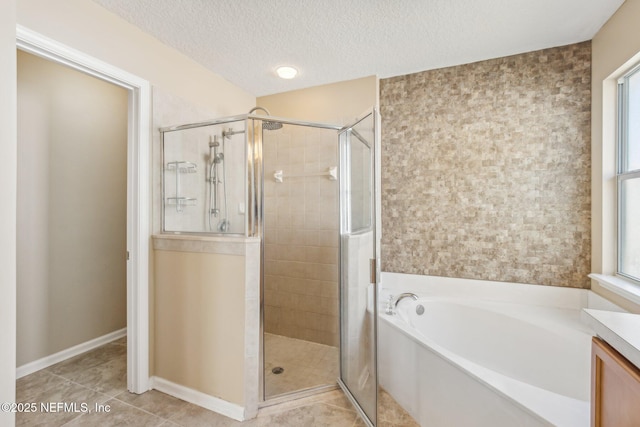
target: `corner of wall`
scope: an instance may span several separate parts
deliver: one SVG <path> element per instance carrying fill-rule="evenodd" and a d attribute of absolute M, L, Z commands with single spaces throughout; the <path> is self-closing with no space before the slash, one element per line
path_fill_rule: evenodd
<path fill-rule="evenodd" d="M 640 33 L 636 32 L 637 22 L 640 17 L 640 1 L 626 1 L 603 26 L 594 37 L 592 41 L 592 65 L 591 132 L 592 150 L 591 193 L 592 240 L 591 255 L 591 273 L 614 274 L 616 267 L 616 211 L 615 207 L 616 193 L 615 184 L 616 118 L 616 79 L 630 67 L 640 61 Z"/>
<path fill-rule="evenodd" d="M 379 105 L 378 99 L 379 95 L 377 76 L 368 76 L 362 78 L 317 86 L 313 87 L 260 97 L 257 100 L 258 105 L 265 107 L 275 116 L 285 117 L 294 119 L 341 124 L 351 122 L 371 107 Z"/>
<path fill-rule="evenodd" d="M 221 116 L 238 114 L 246 111 L 255 104 L 255 96 L 202 66 L 179 51 L 166 45 L 127 21 L 92 1 L 82 0 L 62 0 L 54 2 L 46 0 L 21 0 L 17 5 L 17 19 L 19 24 L 69 46 L 145 79 L 168 92 L 184 98 L 197 105 L 214 109 Z"/>
<path fill-rule="evenodd" d="M 155 334 L 156 330 L 155 325 L 155 286 L 154 273 L 155 269 L 154 265 L 155 259 L 155 254 L 152 243 L 149 248 L 148 278 L 149 276 L 149 329 L 149 377 L 153 377 L 156 373 L 155 366 Z"/>
<path fill-rule="evenodd" d="M 3 166 L 0 170 L 0 196 L 3 201 L 3 208 L 0 212 L 0 233 L 3 237 L 0 241 L 0 300 L 0 371 L 0 402 L 15 402 L 16 354 L 16 220 L 17 156 L 16 83 L 16 0 L 4 0 L 0 17 L 0 91 L 3 95 L 0 98 L 0 156 L 3 160 Z M 15 413 L 1 411 L 0 416 L 0 424 L 10 426 L 15 423 Z"/>

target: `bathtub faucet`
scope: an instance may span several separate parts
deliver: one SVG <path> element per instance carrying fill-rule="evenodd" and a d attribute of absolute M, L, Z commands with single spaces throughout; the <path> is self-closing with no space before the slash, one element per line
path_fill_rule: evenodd
<path fill-rule="evenodd" d="M 397 309 L 398 304 L 402 299 L 407 298 L 411 298 L 414 300 L 418 300 L 418 296 L 413 293 L 402 293 L 395 297 L 391 295 L 387 304 L 386 311 L 385 309 L 386 314 L 391 315 L 395 314 L 395 310 Z"/>

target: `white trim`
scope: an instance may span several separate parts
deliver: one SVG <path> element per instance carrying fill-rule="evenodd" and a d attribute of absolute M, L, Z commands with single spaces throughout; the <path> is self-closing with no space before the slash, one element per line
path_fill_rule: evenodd
<path fill-rule="evenodd" d="M 640 304 L 640 286 L 626 279 L 616 276 L 597 274 L 593 273 L 588 275 L 591 279 L 595 280 L 604 288 L 636 304 Z"/>
<path fill-rule="evenodd" d="M 150 381 L 152 388 L 172 396 L 202 407 L 218 413 L 238 421 L 245 421 L 245 408 L 241 406 L 206 394 L 201 392 L 172 382 L 163 378 L 153 376 Z"/>
<path fill-rule="evenodd" d="M 600 310 L 603 310 L 619 312 L 626 312 L 626 310 L 595 292 L 589 289 L 587 297 L 587 305 L 585 308 Z"/>
<path fill-rule="evenodd" d="M 93 339 L 66 349 L 56 353 L 25 364 L 16 369 L 16 379 L 20 378 L 68 359 L 114 341 L 127 335 L 127 328 L 121 329 Z"/>
<path fill-rule="evenodd" d="M 129 254 L 129 260 L 127 264 L 127 376 L 128 390 L 134 393 L 142 393 L 149 390 L 149 279 L 150 201 L 151 90 L 149 82 L 143 79 L 86 54 L 18 25 L 16 29 L 17 47 L 28 52 L 68 66 L 87 74 L 125 88 L 129 91 L 128 115 L 127 202 L 127 247 Z"/>
<path fill-rule="evenodd" d="M 245 346 L 244 369 L 244 402 L 245 409 L 244 413 L 245 419 L 255 418 L 258 412 L 260 389 L 260 337 L 261 333 L 260 318 L 260 268 L 261 246 L 259 240 L 252 242 L 246 242 L 245 247 L 245 330 L 244 342 Z"/>

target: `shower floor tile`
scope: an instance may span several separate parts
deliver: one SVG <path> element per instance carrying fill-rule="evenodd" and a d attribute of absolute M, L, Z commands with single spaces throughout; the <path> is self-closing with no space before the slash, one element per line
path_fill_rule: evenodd
<path fill-rule="evenodd" d="M 335 385 L 339 374 L 339 350 L 335 347 L 273 334 L 264 333 L 265 361 L 264 365 L 265 373 L 265 396 L 269 398 L 286 393 L 323 385 Z M 273 369 L 278 367 L 283 368 L 282 373 L 278 374 L 273 373 Z"/>

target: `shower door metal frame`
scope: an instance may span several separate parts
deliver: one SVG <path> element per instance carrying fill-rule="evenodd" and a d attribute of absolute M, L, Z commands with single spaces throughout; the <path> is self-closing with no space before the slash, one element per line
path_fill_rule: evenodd
<path fill-rule="evenodd" d="M 259 138 L 253 137 L 254 148 L 249 150 L 249 156 L 255 170 L 249 175 L 253 182 L 249 182 L 250 193 L 249 206 L 253 206 L 249 220 L 253 225 L 248 228 L 254 232 L 253 236 L 260 236 L 261 253 L 260 270 L 260 342 L 259 367 L 260 371 L 259 396 L 259 407 L 262 408 L 313 395 L 319 392 L 337 389 L 338 385 L 320 385 L 309 389 L 297 390 L 270 398 L 265 396 L 264 369 L 264 319 L 265 311 L 264 288 L 264 185 L 265 176 L 263 165 L 262 151 L 263 141 L 261 132 Z M 291 125 L 331 130 L 339 132 L 343 126 L 325 123 L 297 120 L 280 117 L 249 114 L 246 119 L 253 119 Z M 261 122 L 252 125 L 253 130 L 261 128 Z M 338 150 L 338 144 L 336 140 L 336 150 Z"/>
<path fill-rule="evenodd" d="M 379 243 L 380 229 L 379 217 L 380 213 L 380 200 L 379 196 L 380 182 L 380 161 L 379 154 L 380 141 L 379 137 L 380 119 L 377 108 L 374 107 L 361 115 L 352 123 L 341 128 L 339 132 L 340 164 L 340 227 L 340 305 L 340 376 L 337 383 L 354 406 L 362 419 L 368 427 L 373 427 L 377 426 L 379 393 L 378 370 L 378 292 L 380 273 L 380 247 Z M 343 287 L 347 283 L 346 271 L 342 258 L 342 238 L 345 234 L 359 235 L 372 232 L 373 256 L 370 260 L 369 276 L 373 294 L 373 368 L 375 377 L 374 414 L 374 420 L 370 419 L 343 379 L 343 348 L 342 343 L 344 338 L 342 325 L 343 317 Z M 361 142 L 371 150 L 369 184 L 371 189 L 370 202 L 370 224 L 365 228 L 352 233 L 350 204 L 346 202 L 346 194 L 350 187 L 350 177 L 348 173 L 344 173 L 350 162 L 350 155 L 347 144 L 342 143 L 343 134 L 348 143 L 349 130 Z M 352 128 L 369 117 L 371 115 L 373 123 L 373 139 L 370 143 L 363 138 Z"/>
<path fill-rule="evenodd" d="M 245 126 L 244 133 L 245 133 L 244 146 L 244 158 L 250 158 L 252 146 L 250 146 L 248 137 L 249 115 L 245 115 L 229 116 L 206 121 L 179 125 L 169 126 L 159 128 L 161 145 L 161 150 L 160 150 L 162 170 L 161 177 L 161 193 L 160 220 L 162 233 L 177 235 L 200 235 L 222 237 L 237 237 L 241 236 L 250 237 L 257 234 L 252 234 L 250 229 L 252 216 L 248 214 L 245 220 L 243 232 L 237 232 L 233 233 L 229 232 L 207 231 L 184 231 L 166 230 L 165 225 L 166 196 L 165 187 L 165 134 L 176 131 L 180 131 L 203 127 L 224 125 L 230 123 L 243 122 Z M 248 176 L 246 184 L 249 184 L 244 186 L 244 201 L 250 200 L 250 191 L 249 187 L 253 181 L 251 175 L 252 164 L 249 162 L 245 168 L 245 172 Z"/>
<path fill-rule="evenodd" d="M 262 132 L 257 138 L 255 131 L 264 121 L 317 128 L 329 129 L 339 131 L 342 127 L 338 125 L 317 122 L 303 121 L 280 117 L 255 114 L 251 113 L 224 117 L 198 122 L 163 127 L 159 129 L 161 136 L 161 164 L 164 165 L 164 133 L 179 131 L 209 126 L 223 125 L 227 123 L 245 121 L 245 155 L 247 163 L 245 169 L 247 181 L 245 187 L 245 199 L 247 203 L 247 213 L 245 222 L 244 233 L 199 232 L 181 231 L 165 231 L 164 204 L 164 172 L 162 176 L 161 232 L 178 235 L 202 235 L 224 237 L 224 236 L 235 237 L 241 236 L 250 237 L 262 237 L 263 227 L 263 210 L 262 185 L 264 178 L 262 171 Z"/>

